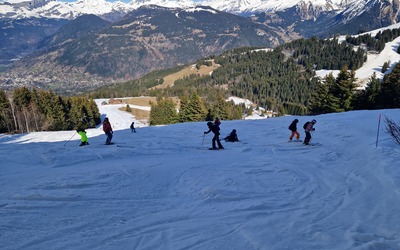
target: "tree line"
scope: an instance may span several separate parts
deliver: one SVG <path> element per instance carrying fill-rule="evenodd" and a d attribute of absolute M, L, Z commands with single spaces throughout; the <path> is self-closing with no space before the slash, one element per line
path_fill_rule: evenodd
<path fill-rule="evenodd" d="M 331 74 L 325 77 L 323 81 L 319 82 L 317 88 L 310 101 L 310 112 L 316 114 L 338 112 L 353 110 L 378 109 L 400 108 L 400 63 L 397 63 L 390 74 L 385 75 L 381 83 L 377 78 L 375 74 L 371 76 L 365 88 L 361 90 L 356 89 L 356 80 L 354 71 L 349 71 L 345 66 L 336 78 Z"/>
<path fill-rule="evenodd" d="M 47 131 L 68 130 L 82 128 L 84 129 L 94 127 L 101 122 L 98 108 L 93 99 L 89 99 L 85 97 L 62 97 L 50 91 L 38 90 L 24 87 L 15 89 L 12 93 L 8 93 L 0 89 L 0 133 L 22 133 L 38 131 Z"/>
<path fill-rule="evenodd" d="M 181 122 L 211 121 L 218 117 L 219 119 L 226 120 L 235 120 L 242 119 L 245 109 L 246 109 L 244 105 L 237 105 L 233 102 L 227 102 L 221 94 L 219 96 L 214 104 L 205 104 L 202 98 L 195 91 L 189 96 L 184 96 L 180 97 L 179 110 L 176 104 L 172 99 L 159 97 L 156 103 L 151 103 L 150 119 L 149 121 L 150 125 L 169 124 Z"/>
<path fill-rule="evenodd" d="M 230 96 L 236 96 L 248 99 L 260 106 L 280 114 L 290 114 L 303 115 L 309 113 L 309 101 L 318 84 L 318 80 L 314 76 L 315 70 L 321 68 L 338 69 L 345 66 L 356 69 L 362 66 L 366 59 L 366 50 L 354 50 L 352 45 L 340 43 L 336 40 L 322 40 L 315 38 L 309 39 L 300 39 L 276 48 L 271 51 L 264 51 L 253 48 L 241 48 L 228 51 L 218 56 L 209 57 L 206 61 L 213 60 L 221 66 L 209 76 L 199 76 L 193 75 L 176 81 L 172 88 L 150 92 L 150 94 L 162 96 L 186 96 L 196 90 L 206 103 L 216 103 L 218 96 L 222 95 L 225 99 Z"/>
<path fill-rule="evenodd" d="M 386 43 L 391 41 L 400 36 L 400 28 L 396 29 L 388 29 L 381 31 L 379 31 L 374 37 L 370 34 L 366 34 L 357 36 L 346 36 L 346 42 L 350 44 L 352 44 L 356 46 L 365 45 L 365 46 L 369 51 L 373 50 L 374 51 L 381 52 L 384 48 Z"/>
<path fill-rule="evenodd" d="M 325 40 L 314 38 L 308 39 L 300 39 L 280 46 L 270 51 L 264 51 L 259 48 L 252 48 L 246 47 L 227 51 L 218 56 L 212 56 L 199 60 L 195 66 L 199 68 L 202 64 L 209 65 L 211 60 L 220 65 L 212 74 L 207 76 L 191 75 L 175 81 L 174 86 L 166 89 L 150 90 L 149 88 L 159 84 L 166 75 L 179 69 L 172 69 L 153 72 L 139 79 L 115 86 L 102 88 L 98 92 L 92 93 L 92 97 L 114 97 L 148 95 L 162 98 L 191 96 L 195 92 L 200 96 L 205 105 L 207 110 L 213 107 L 221 96 L 225 99 L 230 96 L 236 96 L 250 100 L 258 106 L 271 110 L 279 114 L 286 114 L 303 115 L 309 113 L 309 101 L 318 84 L 318 80 L 314 77 L 315 71 L 322 68 L 327 69 L 338 70 L 345 66 L 354 71 L 362 66 L 366 59 L 366 51 L 362 49 L 354 50 L 353 46 L 345 42 L 339 43 L 337 39 Z M 243 114 L 248 111 L 241 107 Z M 237 117 L 236 113 L 229 116 Z M 231 109 L 233 113 L 238 112 Z"/>

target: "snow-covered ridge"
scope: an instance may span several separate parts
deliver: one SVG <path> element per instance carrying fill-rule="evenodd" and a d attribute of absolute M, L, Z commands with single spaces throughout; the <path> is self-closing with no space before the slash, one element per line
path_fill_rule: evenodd
<path fill-rule="evenodd" d="M 0 4 L 0 18 L 24 18 L 28 17 L 45 18 L 60 18 L 73 19 L 83 14 L 93 14 L 101 16 L 108 13 L 117 12 L 126 12 L 133 10 L 133 6 L 119 1 L 113 3 L 102 0 L 81 0 L 69 3 L 55 0 L 31 1 L 16 0 L 21 2 L 13 4 L 11 0 L 7 0 L 4 4 Z M 7 3 L 11 1 L 11 4 Z"/>
<path fill-rule="evenodd" d="M 24 18 L 29 17 L 60 18 L 73 19 L 84 14 L 93 14 L 101 16 L 111 13 L 127 13 L 144 5 L 157 5 L 171 8 L 182 7 L 180 8 L 194 7 L 195 5 L 193 1 L 167 1 L 161 0 L 139 1 L 133 1 L 129 3 L 124 3 L 119 1 L 115 2 L 109 2 L 105 0 L 79 0 L 75 2 L 64 2 L 56 0 L 44 0 L 40 1 L 24 0 L 6 0 L 6 2 L 0 4 L 0 18 Z"/>
<path fill-rule="evenodd" d="M 367 56 L 367 61 L 363 65 L 363 66 L 355 71 L 356 75 L 355 75 L 361 88 L 364 88 L 373 74 L 375 74 L 378 79 L 383 79 L 384 76 L 391 73 L 396 64 L 400 62 L 400 54 L 396 52 L 400 42 L 400 36 L 395 39 L 385 44 L 385 48 L 378 54 L 369 52 Z M 396 29 L 400 28 L 400 23 L 398 23 L 393 25 L 357 35 L 353 36 L 355 37 L 369 34 L 372 36 L 374 36 L 379 32 L 389 29 Z M 332 75 L 336 77 L 341 70 L 319 70 L 315 72 L 318 77 L 323 78 L 332 72 Z M 389 62 L 389 67 L 387 71 L 383 73 L 381 71 L 383 64 Z M 341 36 L 338 38 L 339 42 L 346 40 L 346 36 Z"/>
<path fill-rule="evenodd" d="M 145 5 L 157 5 L 172 8 L 191 8 L 202 5 L 211 7 L 218 10 L 234 13 L 247 13 L 269 11 L 279 11 L 287 9 L 297 5 L 318 6 L 324 10 L 333 11 L 331 10 L 341 11 L 345 10 L 350 12 L 355 11 L 355 15 L 360 11 L 358 7 L 366 4 L 361 0 L 351 0 L 347 1 L 339 0 L 314 0 L 316 1 L 292 0 L 285 1 L 277 0 L 206 0 L 199 1 L 189 0 L 180 1 L 176 0 L 134 0 L 129 3 L 124 3 L 119 1 L 115 2 L 109 2 L 105 0 L 80 0 L 68 3 L 57 0 L 7 0 L 0 4 L 0 18 L 46 17 L 49 18 L 65 18 L 72 19 L 83 14 L 90 14 L 103 15 L 115 12 L 126 13 Z"/>
<path fill-rule="evenodd" d="M 279 0 L 234 0 L 229 1 L 217 0 L 218 1 L 211 0 L 207 0 L 202 2 L 202 3 L 210 6 L 216 9 L 236 13 L 252 12 L 273 11 L 281 11 L 295 6 L 301 4 L 319 6 L 326 10 L 336 10 L 345 8 L 348 4 L 344 4 L 342 0 L 310 0 L 306 1 L 302 0 L 289 0 L 285 1 Z M 359 0 L 355 0 L 351 1 L 347 1 L 347 3 L 354 2 L 359 2 Z"/>

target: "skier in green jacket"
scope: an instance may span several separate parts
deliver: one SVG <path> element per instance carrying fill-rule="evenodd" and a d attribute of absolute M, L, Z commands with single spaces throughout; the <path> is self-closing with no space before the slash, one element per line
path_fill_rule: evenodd
<path fill-rule="evenodd" d="M 81 137 L 81 144 L 78 146 L 82 146 L 89 145 L 88 140 L 86 133 L 87 132 L 83 129 L 79 128 L 78 130 L 77 128 L 77 132 Z"/>

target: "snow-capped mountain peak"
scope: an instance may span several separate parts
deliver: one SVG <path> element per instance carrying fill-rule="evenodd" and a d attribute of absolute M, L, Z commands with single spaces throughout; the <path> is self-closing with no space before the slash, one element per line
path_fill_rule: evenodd
<path fill-rule="evenodd" d="M 238 13 L 270 11 L 281 11 L 298 5 L 319 7 L 327 11 L 342 9 L 346 8 L 350 4 L 354 2 L 364 2 L 360 0 L 305 0 L 289 0 L 285 1 L 277 0 L 227 0 L 229 1 L 221 0 L 206 0 L 201 2 L 216 9 L 234 13 Z"/>
<path fill-rule="evenodd" d="M 365 0 L 289 0 L 285 1 L 277 0 L 203 0 L 199 1 L 189 0 L 133 0 L 127 4 L 120 1 L 114 2 L 109 2 L 105 0 L 79 0 L 69 3 L 56 0 L 7 0 L 3 3 L 0 3 L 0 18 L 8 17 L 9 18 L 36 17 L 61 18 L 72 19 L 83 14 L 95 14 L 100 16 L 115 12 L 125 13 L 138 8 L 144 5 L 156 5 L 173 8 L 183 8 L 192 7 L 199 5 L 210 6 L 215 9 L 237 14 L 270 11 L 281 11 L 296 6 L 317 7 L 324 11 L 342 11 L 344 10 L 356 12 L 362 11 L 361 7 L 366 5 Z M 371 0 L 367 2 L 383 1 L 381 0 Z"/>
<path fill-rule="evenodd" d="M 83 14 L 93 14 L 101 16 L 111 13 L 119 13 L 121 12 L 126 13 L 134 9 L 131 5 L 119 1 L 112 3 L 105 0 L 78 0 L 78 1 L 69 3 L 56 0 L 29 1 L 25 0 L 5 0 L 7 1 L 0 5 L 0 18 L 23 18 L 36 17 L 73 19 Z"/>

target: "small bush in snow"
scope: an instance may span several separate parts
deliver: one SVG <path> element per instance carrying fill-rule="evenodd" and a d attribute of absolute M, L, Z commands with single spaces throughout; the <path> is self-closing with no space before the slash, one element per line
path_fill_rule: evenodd
<path fill-rule="evenodd" d="M 395 140 L 399 145 L 400 143 L 400 123 L 397 123 L 395 122 L 389 118 L 385 116 L 386 130 L 386 132 L 390 134 Z"/>

